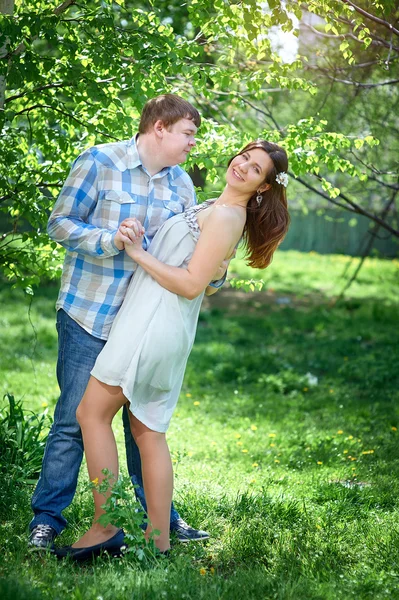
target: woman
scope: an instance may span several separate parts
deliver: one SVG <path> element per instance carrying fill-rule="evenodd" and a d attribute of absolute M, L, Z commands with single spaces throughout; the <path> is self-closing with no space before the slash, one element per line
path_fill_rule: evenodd
<path fill-rule="evenodd" d="M 168 220 L 158 231 L 148 251 L 142 249 L 143 228 L 138 222 L 122 223 L 122 232 L 132 240 L 124 249 L 139 266 L 133 278 L 122 306 L 114 323 L 107 343 L 97 359 L 88 386 L 77 411 L 77 418 L 81 427 L 90 479 L 101 482 L 104 477 L 101 470 L 106 469 L 116 477 L 118 473 L 118 456 L 111 425 L 114 415 L 125 403 L 129 402 L 131 430 L 140 451 L 149 524 L 145 533 L 147 540 L 153 530 L 161 531 L 154 539 L 157 547 L 162 553 L 170 549 L 169 527 L 173 482 L 173 471 L 165 434 L 180 392 L 186 364 L 194 339 L 201 302 L 209 281 L 213 279 L 221 262 L 232 256 L 240 239 L 244 236 L 248 265 L 265 269 L 270 263 L 275 250 L 286 234 L 289 223 L 286 194 L 288 160 L 285 151 L 275 144 L 259 140 L 249 144 L 237 155 L 230 160 L 226 174 L 226 185 L 218 200 L 206 202 Z M 104 497 L 94 490 L 95 513 L 92 526 L 74 545 L 57 551 L 58 556 L 71 555 L 78 560 L 99 554 L 102 549 L 115 553 L 123 542 L 123 531 L 112 525 L 103 528 L 97 521 L 103 512 Z"/>

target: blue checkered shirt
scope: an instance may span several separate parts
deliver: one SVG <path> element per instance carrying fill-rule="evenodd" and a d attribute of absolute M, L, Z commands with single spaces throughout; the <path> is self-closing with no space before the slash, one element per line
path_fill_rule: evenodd
<path fill-rule="evenodd" d="M 155 234 L 165 220 L 195 204 L 195 193 L 192 181 L 185 171 L 179 166 L 168 167 L 151 177 L 141 163 L 134 137 L 128 141 L 98 145 L 84 152 L 75 161 L 58 198 L 48 224 L 48 233 L 51 238 L 65 247 L 67 251 L 63 268 L 60 291 L 56 305 L 57 310 L 61 308 L 89 333 L 100 339 L 107 339 L 113 321 L 122 303 L 136 264 L 124 251 L 119 251 L 114 244 L 114 238 L 121 221 L 129 217 L 136 217 L 143 225 L 146 231 L 143 246 L 146 250 Z"/>

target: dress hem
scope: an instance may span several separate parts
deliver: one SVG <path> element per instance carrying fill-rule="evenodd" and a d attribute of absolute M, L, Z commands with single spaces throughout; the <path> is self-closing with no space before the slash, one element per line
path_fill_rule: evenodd
<path fill-rule="evenodd" d="M 153 431 L 160 433 L 166 433 L 169 427 L 169 422 L 167 426 L 158 425 L 157 428 L 150 424 L 148 420 L 144 416 L 144 419 L 141 412 L 137 406 L 133 406 L 133 402 L 129 396 L 126 392 L 126 387 L 124 383 L 120 381 L 113 380 L 102 377 L 102 380 L 97 376 L 95 376 L 94 369 L 91 371 L 91 375 L 101 382 L 114 387 L 120 387 L 124 395 L 129 403 L 129 409 L 132 414 L 142 423 L 147 427 Z"/>

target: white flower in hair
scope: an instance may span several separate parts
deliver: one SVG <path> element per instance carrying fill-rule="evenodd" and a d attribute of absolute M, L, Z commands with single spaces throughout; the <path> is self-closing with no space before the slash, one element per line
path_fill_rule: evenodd
<path fill-rule="evenodd" d="M 287 187 L 288 183 L 288 177 L 287 173 L 283 172 L 277 174 L 276 179 L 277 182 L 285 187 Z"/>

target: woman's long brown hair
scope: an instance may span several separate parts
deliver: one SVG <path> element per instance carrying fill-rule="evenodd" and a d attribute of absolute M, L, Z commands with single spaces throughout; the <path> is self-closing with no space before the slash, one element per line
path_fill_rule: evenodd
<path fill-rule="evenodd" d="M 276 181 L 276 176 L 283 172 L 287 173 L 288 167 L 288 159 L 285 150 L 276 144 L 262 140 L 257 140 L 250 143 L 240 151 L 238 155 L 257 148 L 264 150 L 270 157 L 273 163 L 273 167 L 266 177 L 264 182 L 269 184 L 270 188 L 262 193 L 263 199 L 259 206 L 256 199 L 257 191 L 250 199 L 247 206 L 247 219 L 243 234 L 245 246 L 247 264 L 252 267 L 259 268 L 265 268 L 271 263 L 275 250 L 283 240 L 289 228 L 290 220 L 287 203 L 286 188 Z"/>

